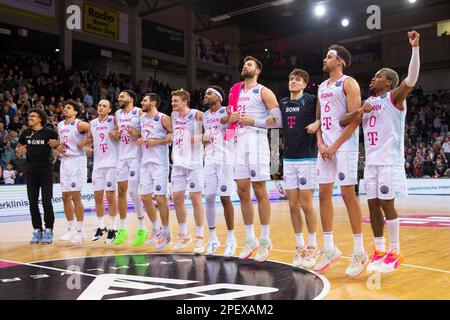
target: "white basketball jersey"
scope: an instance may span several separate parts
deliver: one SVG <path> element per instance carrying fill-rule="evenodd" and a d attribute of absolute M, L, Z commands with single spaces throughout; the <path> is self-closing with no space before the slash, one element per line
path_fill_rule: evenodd
<path fill-rule="evenodd" d="M 250 117 L 253 119 L 266 119 L 268 116 L 268 110 L 264 103 L 262 99 L 262 92 L 264 88 L 261 84 L 257 84 L 256 86 L 248 90 L 245 90 L 244 85 L 241 89 L 239 96 L 238 104 L 237 109 L 240 114 Z M 254 133 L 258 131 L 265 130 L 267 133 L 267 129 L 260 128 L 249 126 L 238 126 L 238 140 L 244 134 L 250 133 Z"/>
<path fill-rule="evenodd" d="M 326 145 L 331 146 L 336 141 L 345 128 L 340 126 L 339 121 L 347 112 L 347 103 L 346 94 L 344 90 L 344 83 L 349 76 L 344 75 L 333 84 L 329 86 L 329 80 L 323 81 L 319 87 L 318 95 L 321 111 L 321 125 L 323 141 Z M 340 147 L 338 151 L 351 151 L 356 152 L 358 151 L 359 137 L 359 126 L 353 133 L 348 140 L 345 141 Z"/>
<path fill-rule="evenodd" d="M 109 137 L 109 133 L 115 130 L 114 120 L 114 116 L 108 116 L 104 121 L 100 121 L 98 117 L 90 122 L 91 132 L 93 139 L 94 163 L 94 168 L 97 169 L 104 168 L 117 167 L 118 163 L 118 158 L 119 152 L 118 141 Z"/>
<path fill-rule="evenodd" d="M 60 143 L 64 145 L 66 150 L 62 157 L 70 157 L 85 156 L 85 149 L 83 148 L 80 150 L 76 145 L 85 139 L 85 134 L 78 131 L 78 125 L 81 120 L 76 118 L 72 123 L 66 124 L 64 120 L 58 123 L 58 131 L 60 139 Z"/>
<path fill-rule="evenodd" d="M 203 125 L 206 135 L 210 137 L 210 142 L 205 145 L 205 163 L 233 163 L 233 148 L 234 140 L 227 140 L 226 142 L 224 138 L 226 129 L 228 125 L 227 124 L 223 125 L 220 121 L 223 117 L 227 116 L 227 107 L 221 107 L 220 109 L 213 113 L 209 110 L 206 111 L 203 116 Z"/>
<path fill-rule="evenodd" d="M 142 140 L 155 139 L 163 139 L 167 137 L 167 132 L 163 125 L 162 121 L 164 116 L 167 116 L 162 113 L 157 113 L 155 116 L 149 117 L 147 113 L 144 113 L 141 117 L 140 122 L 141 132 L 141 136 Z M 160 144 L 152 147 L 148 147 L 144 142 L 142 145 L 142 157 L 141 164 L 154 163 L 164 165 L 169 165 L 169 149 L 168 144 Z"/>
<path fill-rule="evenodd" d="M 369 113 L 364 113 L 362 121 L 364 137 L 366 164 L 371 165 L 404 165 L 404 138 L 406 111 L 406 101 L 403 102 L 404 110 L 402 111 L 395 106 L 391 99 L 391 90 L 389 92 L 380 96 L 367 98 L 366 102 L 373 106 L 373 110 Z"/>
<path fill-rule="evenodd" d="M 134 107 L 129 111 L 125 113 L 123 109 L 118 110 L 115 114 L 118 127 L 121 132 L 121 137 L 119 143 L 119 160 L 138 158 L 139 160 L 141 157 L 141 147 L 137 144 L 137 139 L 133 139 L 129 133 L 129 128 L 134 128 L 140 130 L 139 126 L 140 124 L 141 108 Z"/>
<path fill-rule="evenodd" d="M 172 155 L 173 165 L 190 169 L 203 168 L 203 144 L 200 138 L 194 143 L 190 142 L 194 136 L 198 137 L 202 134 L 201 129 L 198 124 L 198 110 L 191 109 L 188 113 L 182 116 L 177 112 L 172 112 L 172 116 L 171 116 L 174 133 L 172 148 Z"/>

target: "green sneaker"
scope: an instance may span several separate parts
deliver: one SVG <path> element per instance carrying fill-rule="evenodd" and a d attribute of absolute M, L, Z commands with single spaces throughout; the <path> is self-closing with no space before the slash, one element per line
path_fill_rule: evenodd
<path fill-rule="evenodd" d="M 244 246 L 239 256 L 239 259 L 247 259 L 251 256 L 252 256 L 254 252 L 258 249 L 259 245 L 259 243 L 257 239 L 250 239 L 245 241 Z"/>
<path fill-rule="evenodd" d="M 141 228 L 140 227 L 137 231 L 135 238 L 132 243 L 133 246 L 140 246 L 144 244 L 150 234 L 150 232 L 145 229 Z"/>
<path fill-rule="evenodd" d="M 122 228 L 118 230 L 118 233 L 114 241 L 114 244 L 118 245 L 123 244 L 128 236 L 128 230 Z"/>

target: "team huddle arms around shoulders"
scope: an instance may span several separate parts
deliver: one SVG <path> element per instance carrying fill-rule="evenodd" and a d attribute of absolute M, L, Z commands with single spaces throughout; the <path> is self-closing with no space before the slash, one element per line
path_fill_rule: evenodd
<path fill-rule="evenodd" d="M 46 127 L 47 115 L 40 109 L 29 110 L 28 127 L 20 136 L 17 151 L 27 155 L 27 189 L 34 232 L 31 243 L 51 244 L 53 240 L 54 212 L 51 204 L 53 173 L 51 157 L 52 149 L 56 149 L 61 157 L 60 180 L 67 230 L 58 240 L 79 244 L 85 240 L 83 202 L 80 194 L 87 181 L 87 157 L 93 155 L 92 183 L 95 199 L 97 226 L 90 240 L 112 245 L 124 245 L 130 236 L 127 224 L 128 196 L 132 199 L 138 227 L 131 241 L 132 246 L 150 245 L 155 250 L 164 250 L 171 244 L 174 252 L 181 251 L 193 242 L 193 254 L 215 255 L 222 244 L 216 232 L 216 197 L 220 197 L 227 229 L 223 255 L 233 258 L 238 247 L 235 233 L 234 208 L 230 198 L 234 192 L 238 193 L 245 232 L 239 259 L 253 258 L 258 262 L 267 261 L 273 245 L 270 235 L 271 207 L 266 185 L 270 178 L 270 151 L 268 129 L 280 129 L 283 137 L 283 160 L 284 188 L 288 201 L 296 251 L 293 260 L 293 266 L 323 272 L 342 255 L 334 242 L 333 225 L 333 189 L 336 182 L 348 213 L 354 246 L 345 275 L 356 278 L 365 269 L 370 272 L 394 272 L 406 257 L 400 249 L 398 216 L 394 204 L 395 198 L 406 195 L 406 178 L 404 168 L 404 138 L 407 96 L 416 84 L 420 69 L 419 46 L 420 36 L 415 30 L 407 33 L 412 50 L 407 78 L 400 82 L 397 72 L 389 68 L 382 68 L 373 76 L 369 88 L 372 95 L 362 102 L 358 81 L 345 73 L 351 64 L 351 54 L 345 47 L 336 44 L 329 47 L 323 61 L 323 70 L 329 77 L 319 85 L 317 96 L 304 92 L 309 82 L 308 72 L 297 67 L 288 76 L 289 96 L 278 100 L 273 91 L 257 82 L 264 66 L 256 57 L 246 56 L 240 76 L 243 80 L 233 85 L 227 96 L 221 87 L 214 85 L 208 87 L 203 97 L 204 113 L 190 107 L 190 93 L 182 89 L 171 93 L 172 114 L 168 115 L 159 111 L 161 100 L 157 93 L 147 93 L 140 102 L 132 90 L 123 90 L 118 97 L 119 108 L 114 114 L 109 100 L 99 100 L 96 118 L 88 123 L 79 120 L 80 106 L 72 101 L 64 102 L 63 121 L 57 124 L 57 132 Z M 374 240 L 373 254 L 369 255 L 364 248 L 360 203 L 355 193 L 358 168 L 360 125 L 364 134 L 365 161 L 364 178 Z M 316 237 L 317 217 L 313 202 L 314 193 L 317 188 L 319 193 L 323 245 L 319 247 Z M 169 231 L 168 194 L 172 196 L 178 227 L 176 236 Z M 191 201 L 195 225 L 195 235 L 189 232 L 185 197 L 187 192 Z M 256 198 L 261 234 L 256 236 L 254 225 L 254 207 L 251 196 L 251 188 Z M 39 189 L 42 189 L 45 228 L 38 207 Z M 389 242 L 387 247 L 384 235 L 384 219 L 386 219 Z M 208 238 L 204 232 L 205 216 L 208 229 Z M 306 221 L 307 237 L 303 233 L 303 221 Z M 145 215 L 150 219 L 151 227 L 147 227 Z M 106 215 L 105 198 L 108 206 Z"/>

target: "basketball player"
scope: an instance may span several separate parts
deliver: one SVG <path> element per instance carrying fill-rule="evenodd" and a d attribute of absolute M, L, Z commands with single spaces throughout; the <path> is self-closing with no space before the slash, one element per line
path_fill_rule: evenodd
<path fill-rule="evenodd" d="M 172 152 L 173 168 L 171 175 L 172 186 L 173 190 L 173 199 L 180 230 L 173 249 L 175 252 L 180 250 L 192 242 L 192 237 L 188 231 L 186 219 L 187 219 L 187 211 L 185 203 L 185 192 L 189 189 L 189 195 L 192 202 L 196 227 L 196 237 L 194 253 L 201 254 L 205 252 L 203 222 L 204 213 L 201 198 L 204 180 L 203 175 L 203 155 L 202 132 L 202 121 L 203 113 L 197 110 L 189 108 L 190 97 L 189 92 L 182 90 L 172 91 L 172 103 L 173 111 L 171 117 L 174 132 Z"/>
<path fill-rule="evenodd" d="M 138 144 L 142 145 L 142 157 L 140 173 L 140 184 L 139 193 L 148 215 L 152 223 L 152 232 L 148 244 L 158 241 L 155 248 L 159 250 L 162 249 L 171 242 L 171 238 L 169 230 L 169 212 L 166 199 L 169 177 L 169 150 L 168 145 L 172 140 L 172 127 L 170 117 L 158 111 L 160 103 L 160 96 L 154 93 L 150 93 L 145 95 L 141 103 L 143 114 L 140 120 L 141 136 L 138 140 Z M 159 209 L 162 223 L 162 232 L 159 228 L 157 213 L 152 197 L 154 194 Z"/>
<path fill-rule="evenodd" d="M 216 219 L 215 202 L 216 195 L 219 195 L 224 209 L 224 213 L 227 226 L 228 234 L 225 247 L 224 256 L 229 257 L 234 255 L 236 247 L 236 240 L 234 232 L 234 209 L 230 198 L 234 183 L 233 178 L 233 154 L 234 140 L 224 140 L 225 132 L 228 125 L 226 121 L 227 111 L 227 107 L 222 106 L 225 96 L 221 87 L 212 85 L 206 91 L 204 97 L 203 104 L 209 108 L 203 115 L 203 124 L 204 130 L 203 141 L 205 145 L 205 165 L 204 169 L 206 208 L 206 215 L 210 236 L 206 252 L 207 255 L 213 255 L 221 244 L 216 234 L 215 223 Z"/>
<path fill-rule="evenodd" d="M 359 141 L 359 126 L 358 121 L 354 121 L 344 128 L 340 126 L 339 121 L 344 114 L 358 109 L 361 105 L 360 88 L 355 79 L 342 73 L 351 65 L 351 55 L 345 47 L 338 45 L 332 45 L 323 61 L 323 70 L 329 74 L 329 78 L 320 85 L 318 90 L 317 119 L 320 119 L 320 127 L 317 133 L 317 143 L 320 155 L 317 165 L 317 170 L 320 195 L 320 211 L 324 241 L 324 249 L 319 256 L 319 260 L 314 269 L 320 272 L 326 269 L 341 256 L 341 252 L 335 245 L 333 239 L 333 206 L 332 197 L 335 180 L 338 176 L 342 197 L 347 209 L 354 238 L 354 249 L 349 265 L 346 270 L 346 276 L 355 277 L 359 275 L 368 261 L 363 242 L 360 206 L 355 194 L 355 186 L 357 182 L 358 149 Z"/>
<path fill-rule="evenodd" d="M 291 219 L 295 234 L 296 242 L 296 251 L 293 263 L 293 267 L 301 267 L 310 268 L 314 266 L 319 253 L 316 242 L 316 215 L 313 204 L 314 190 L 317 186 L 317 144 L 315 135 L 307 133 L 307 126 L 316 120 L 316 97 L 304 92 L 309 80 L 309 76 L 307 72 L 301 69 L 294 69 L 289 75 L 289 84 L 290 98 L 284 98 L 279 102 L 283 121 L 283 140 L 284 148 L 283 161 L 285 188 L 289 204 Z M 300 207 L 304 212 L 308 230 L 308 243 L 306 246 L 303 236 L 303 220 L 300 214 Z"/>
<path fill-rule="evenodd" d="M 270 226 L 271 209 L 268 194 L 266 188 L 266 181 L 270 180 L 270 152 L 267 134 L 267 128 L 276 128 L 281 126 L 281 115 L 277 99 L 272 91 L 258 83 L 257 80 L 262 70 L 262 63 L 257 59 L 248 55 L 244 60 L 241 76 L 244 80 L 239 88 L 237 110 L 232 112 L 229 117 L 229 123 L 238 123 L 236 135 L 236 163 L 234 173 L 241 205 L 241 209 L 245 225 L 245 242 L 239 258 L 246 259 L 252 256 L 256 250 L 255 261 L 262 262 L 268 258 L 272 245 L 269 234 Z M 258 202 L 258 208 L 261 225 L 261 241 L 256 240 L 254 229 L 254 211 L 250 191 L 251 185 Z M 269 125 L 266 121 L 269 114 L 277 123 Z"/>
<path fill-rule="evenodd" d="M 119 147 L 118 180 L 118 205 L 120 217 L 120 226 L 119 231 L 114 242 L 117 245 L 123 244 L 128 236 L 128 232 L 126 224 L 127 210 L 127 190 L 132 200 L 135 208 L 139 226 L 135 238 L 132 243 L 135 246 L 143 244 L 147 238 L 148 232 L 145 225 L 143 207 L 138 194 L 140 172 L 141 152 L 141 147 L 136 141 L 140 137 L 139 122 L 140 124 L 141 109 L 134 106 L 137 102 L 137 96 L 132 90 L 125 90 L 120 93 L 118 100 L 121 109 L 116 111 L 115 116 L 116 129 L 113 134 L 114 138 L 119 140 Z"/>
<path fill-rule="evenodd" d="M 66 242 L 70 240 L 73 243 L 81 243 L 85 236 L 83 231 L 84 207 L 81 198 L 81 191 L 87 180 L 87 160 L 85 151 L 86 139 L 86 134 L 89 130 L 89 124 L 78 119 L 77 116 L 80 112 L 80 107 L 76 102 L 69 101 L 64 104 L 63 113 L 64 120 L 58 123 L 59 145 L 57 149 L 61 155 L 60 178 L 64 210 L 68 224 L 68 232 L 58 239 Z M 77 229 L 75 229 L 74 214 L 74 210 L 77 220 Z"/>
<path fill-rule="evenodd" d="M 366 271 L 392 272 L 396 270 L 405 258 L 400 251 L 399 232 L 400 225 L 398 215 L 394 206 L 395 198 L 406 195 L 406 178 L 404 168 L 404 142 L 405 120 L 407 108 L 405 100 L 408 94 L 413 90 L 418 78 L 420 67 L 419 46 L 420 34 L 415 31 L 408 32 L 409 41 L 412 48 L 412 54 L 409 66 L 407 78 L 398 86 L 399 76 L 394 70 L 387 68 L 380 69 L 375 75 L 369 87 L 373 95 L 365 101 L 364 106 L 352 113 L 348 114 L 341 120 L 341 124 L 345 125 L 356 118 L 362 117 L 362 122 L 364 133 L 366 164 L 364 175 L 372 228 L 374 235 L 375 249 Z M 383 235 L 384 224 L 383 211 L 386 218 L 389 240 L 389 251 L 385 247 L 385 239 Z"/>
<path fill-rule="evenodd" d="M 115 240 L 117 233 L 117 203 L 116 199 L 117 179 L 118 151 L 118 141 L 112 136 L 115 129 L 115 124 L 114 117 L 110 115 L 111 107 L 109 100 L 100 100 L 97 109 L 98 117 L 90 122 L 90 130 L 88 134 L 88 140 L 93 142 L 94 162 L 92 177 L 93 189 L 95 197 L 96 213 L 98 221 L 98 227 L 91 241 L 97 241 L 105 234 L 107 234 L 105 244 L 110 244 Z M 111 224 L 109 230 L 106 228 L 104 219 L 105 213 L 104 199 L 105 191 L 108 204 L 108 213 L 111 220 Z"/>

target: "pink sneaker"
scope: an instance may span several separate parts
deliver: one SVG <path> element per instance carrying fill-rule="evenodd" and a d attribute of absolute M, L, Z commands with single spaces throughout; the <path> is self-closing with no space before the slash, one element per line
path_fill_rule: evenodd
<path fill-rule="evenodd" d="M 379 267 L 384 261 L 386 257 L 386 253 L 378 250 L 374 249 L 374 252 L 370 259 L 370 261 L 366 269 L 367 272 L 369 273 L 373 272 L 378 271 Z"/>
<path fill-rule="evenodd" d="M 379 266 L 379 271 L 383 273 L 387 273 L 395 271 L 405 259 L 404 255 L 400 253 L 392 252 L 394 251 L 390 251 L 386 254 L 386 258 L 385 258 L 383 263 Z"/>

